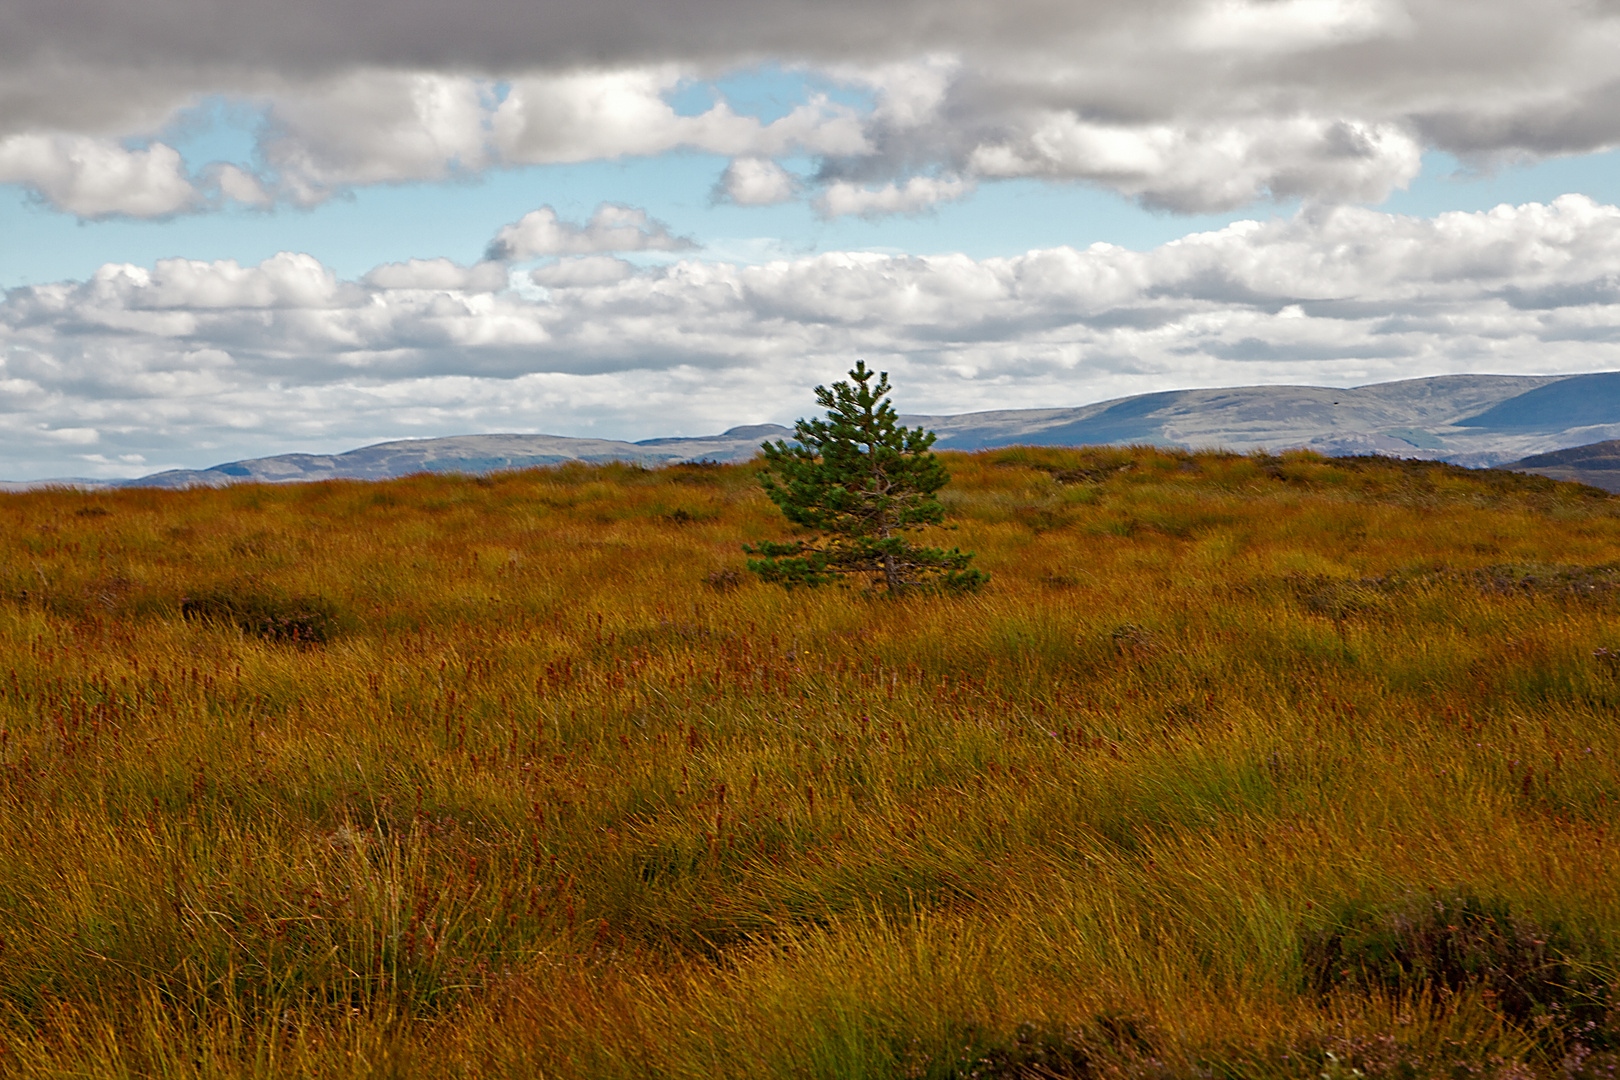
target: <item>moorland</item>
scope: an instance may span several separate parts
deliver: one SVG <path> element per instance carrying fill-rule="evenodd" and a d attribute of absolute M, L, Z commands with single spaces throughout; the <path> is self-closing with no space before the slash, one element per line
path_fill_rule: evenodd
<path fill-rule="evenodd" d="M 739 545 L 786 535 L 750 464 L 662 468 L 573 465 L 479 476 L 189 490 L 39 491 L 0 497 L 0 1074 L 24 1077 L 1429 1077 L 1603 1077 L 1618 1067 L 1616 815 L 1620 813 L 1620 501 L 1598 490 L 1537 477 L 1388 459 L 1171 452 L 1142 448 L 948 453 L 948 545 L 975 551 L 992 584 L 971 596 L 778 589 L 750 578 Z"/>

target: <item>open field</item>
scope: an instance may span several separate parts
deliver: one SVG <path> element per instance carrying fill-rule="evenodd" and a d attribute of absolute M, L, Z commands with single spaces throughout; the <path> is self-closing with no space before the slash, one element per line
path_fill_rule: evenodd
<path fill-rule="evenodd" d="M 491 476 L 184 491 L 0 495 L 0 1075 L 30 1077 L 1355 1077 L 1610 1077 L 1620 1064 L 1615 962 L 1620 953 L 1620 499 L 1535 477 L 1378 460 L 1017 449 L 951 456 L 949 545 L 977 551 L 993 582 L 977 595 L 874 598 L 856 591 L 786 592 L 749 579 L 738 544 L 787 534 L 747 467 L 566 467 Z"/>

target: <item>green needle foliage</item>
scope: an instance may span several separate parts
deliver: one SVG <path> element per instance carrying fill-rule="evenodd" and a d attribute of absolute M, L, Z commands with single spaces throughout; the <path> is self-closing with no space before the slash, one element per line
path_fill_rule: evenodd
<path fill-rule="evenodd" d="M 931 583 L 953 591 L 969 591 L 986 583 L 989 576 L 969 566 L 974 554 L 916 545 L 905 534 L 942 523 L 945 510 L 934 494 L 950 481 L 949 473 L 930 449 L 938 436 L 923 429 L 901 427 L 887 395 L 891 389 L 886 373 L 872 372 L 861 359 L 849 373 L 854 383 L 840 382 L 814 390 L 819 404 L 827 410 L 827 418 L 797 421 L 794 445 L 781 440 L 761 446 L 768 468 L 759 475 L 763 489 L 791 523 L 823 533 L 819 539 L 744 545 L 750 569 L 764 579 L 787 586 L 819 586 L 849 575 L 866 575 L 890 592 Z"/>

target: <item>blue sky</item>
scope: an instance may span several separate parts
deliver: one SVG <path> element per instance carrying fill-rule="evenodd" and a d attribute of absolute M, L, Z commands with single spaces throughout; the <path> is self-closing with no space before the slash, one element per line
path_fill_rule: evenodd
<path fill-rule="evenodd" d="M 858 355 L 894 371 L 903 408 L 934 413 L 1081 403 L 1168 387 L 1294 382 L 1339 385 L 1449 372 L 1540 373 L 1615 369 L 1620 331 L 1620 229 L 1620 82 L 1611 72 L 1620 20 L 1595 7 L 1450 0 L 1164 0 L 1159 4 L 868 4 L 819 19 L 803 5 L 693 0 L 646 10 L 635 0 L 549 8 L 475 0 L 453 26 L 345 0 L 278 21 L 239 0 L 65 10 L 22 0 L 22 17 L 0 47 L 0 478 L 126 474 L 292 450 L 339 450 L 379 439 L 502 430 L 640 438 L 795 417 L 814 383 L 837 377 Z"/>

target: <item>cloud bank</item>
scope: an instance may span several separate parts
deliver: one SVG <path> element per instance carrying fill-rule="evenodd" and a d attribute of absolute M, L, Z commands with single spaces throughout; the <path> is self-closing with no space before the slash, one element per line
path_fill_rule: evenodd
<path fill-rule="evenodd" d="M 254 266 L 173 259 L 147 267 L 108 264 L 88 280 L 11 289 L 0 304 L 0 448 L 19 476 L 139 472 L 162 466 L 298 448 L 338 449 L 378 438 L 503 430 L 637 437 L 718 430 L 739 423 L 790 419 L 811 409 L 809 386 L 839 376 L 858 355 L 894 374 L 903 410 L 925 412 L 1078 404 L 1157 388 L 1264 383 L 1353 384 L 1445 372 L 1550 373 L 1612 368 L 1620 332 L 1620 209 L 1572 195 L 1553 202 L 1419 219 L 1342 206 L 1193 235 L 1144 253 L 1103 245 L 989 259 L 830 253 L 743 267 L 692 258 L 640 270 L 579 238 L 623 225 L 646 237 L 649 223 L 621 207 L 570 234 L 550 217 L 509 239 L 569 254 L 533 272 L 542 294 L 507 287 L 505 264 L 422 260 L 379 267 L 360 281 L 343 281 L 311 256 L 283 253 Z"/>
<path fill-rule="evenodd" d="M 1609 0 L 1015 0 L 833 0 L 816 6 L 782 0 L 602 0 L 587 5 L 474 0 L 451 7 L 422 0 L 289 0 L 285 3 L 14 0 L 0 9 L 0 181 L 23 184 L 70 214 L 157 216 L 206 207 L 226 198 L 311 204 L 358 185 L 441 179 L 497 168 L 694 150 L 734 159 L 719 181 L 721 195 L 746 206 L 806 197 L 833 213 L 911 212 L 929 201 L 919 185 L 1031 177 L 1096 184 L 1170 211 L 1223 211 L 1273 197 L 1322 203 L 1375 202 L 1414 177 L 1424 148 L 1445 150 L 1477 163 L 1588 152 L 1620 145 L 1620 6 Z M 184 107 L 211 93 L 253 105 L 264 115 L 253 176 L 186 177 L 161 143 L 130 151 L 128 138 L 151 139 Z M 769 121 L 722 101 L 691 115 L 670 104 L 680 85 L 768 61 L 868 94 L 860 108 L 814 93 Z M 796 186 L 770 167 L 793 155 L 815 160 L 815 173 Z"/>

